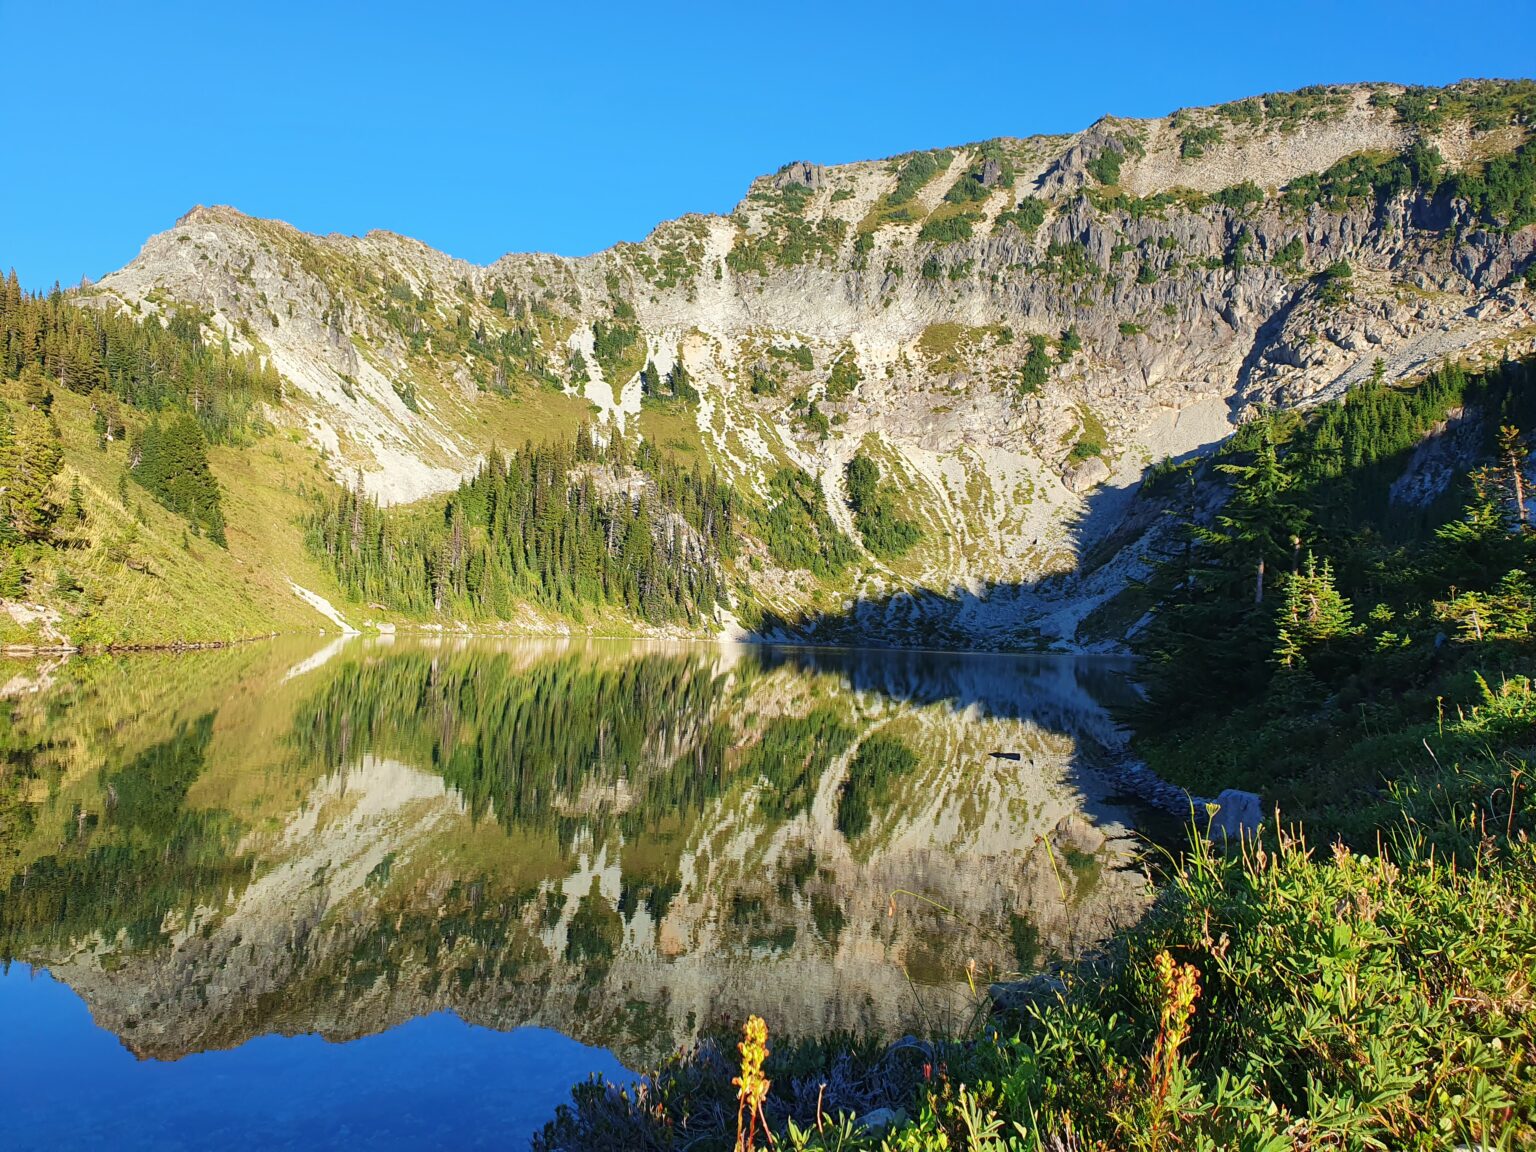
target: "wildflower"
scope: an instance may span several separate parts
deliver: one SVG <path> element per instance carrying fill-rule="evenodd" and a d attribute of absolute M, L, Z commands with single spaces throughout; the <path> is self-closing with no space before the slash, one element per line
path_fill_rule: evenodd
<path fill-rule="evenodd" d="M 762 1110 L 770 1085 L 770 1080 L 763 1075 L 762 1068 L 768 1054 L 766 1023 L 761 1017 L 754 1015 L 749 1017 L 743 1029 L 744 1039 L 737 1045 L 741 1056 L 741 1074 L 731 1081 L 738 1089 L 738 1110 L 736 1152 L 750 1152 L 755 1146 L 755 1135 L 758 1122 L 762 1121 L 765 1133 L 772 1142 Z"/>
<path fill-rule="evenodd" d="M 1149 1061 L 1154 1099 L 1159 1107 L 1166 1098 L 1171 1086 L 1180 1048 L 1188 1037 L 1195 1003 L 1200 991 L 1198 970 L 1191 964 L 1180 964 L 1165 949 L 1154 957 L 1154 971 L 1161 990 L 1160 1026 Z"/>

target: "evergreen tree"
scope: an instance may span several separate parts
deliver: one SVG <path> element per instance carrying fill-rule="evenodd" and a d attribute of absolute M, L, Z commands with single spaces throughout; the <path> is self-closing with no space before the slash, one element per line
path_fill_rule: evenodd
<path fill-rule="evenodd" d="M 697 404 L 700 400 L 700 396 L 682 359 L 680 354 L 667 378 L 667 388 L 671 396 L 690 404 Z"/>
<path fill-rule="evenodd" d="M 183 307 L 164 314 L 165 322 L 142 323 L 129 312 L 83 307 L 62 293 L 29 296 L 9 277 L 0 289 L 0 377 L 22 379 L 25 404 L 48 410 L 53 382 L 92 396 L 93 406 L 105 412 L 108 426 L 103 438 L 121 438 L 107 400 L 120 400 L 140 410 L 156 413 L 179 408 L 193 413 L 208 438 L 220 442 L 236 441 L 257 426 L 260 404 L 281 400 L 281 384 L 274 365 L 253 353 L 235 354 L 226 339 L 205 341 L 209 318 Z"/>
<path fill-rule="evenodd" d="M 40 541 L 48 537 L 58 512 L 49 495 L 52 484 L 62 465 L 62 449 L 58 429 L 44 407 L 30 403 L 6 419 L 8 427 L 0 441 L 0 486 L 3 490 L 5 520 L 22 539 Z"/>
<path fill-rule="evenodd" d="M 640 374 L 642 397 L 661 398 L 664 394 L 664 384 L 661 376 L 653 360 L 648 359 Z"/>
<path fill-rule="evenodd" d="M 26 590 L 25 585 L 27 574 L 20 557 L 11 549 L 0 551 L 0 600 L 18 600 L 23 598 Z"/>
<path fill-rule="evenodd" d="M 1498 434 L 1498 450 L 1499 464 L 1503 471 L 1508 485 L 1508 495 L 1517 523 L 1524 526 L 1528 520 L 1524 491 L 1524 468 L 1528 452 L 1518 429 L 1508 425 L 1501 425 Z"/>
<path fill-rule="evenodd" d="M 729 487 L 698 466 L 687 470 L 644 440 L 632 447 L 614 427 L 601 443 L 585 425 L 570 442 L 528 446 L 511 457 L 493 450 L 480 470 L 434 513 L 407 510 L 385 513 L 356 486 L 321 501 L 308 525 L 308 547 L 328 560 L 343 587 L 355 598 L 413 612 L 436 612 L 471 618 L 513 616 L 522 600 L 578 616 L 585 607 L 617 607 L 648 620 L 697 622 L 714 609 L 724 585 L 720 562 L 734 551 L 734 497 Z"/>
<path fill-rule="evenodd" d="M 1274 654 L 1278 663 L 1287 668 L 1299 667 L 1305 663 L 1309 651 L 1352 635 L 1352 609 L 1348 601 L 1337 590 L 1331 565 L 1325 560 L 1320 569 L 1314 556 L 1309 552 L 1304 568 L 1285 577 L 1283 604 L 1278 615 L 1277 639 Z"/>
<path fill-rule="evenodd" d="M 195 531 L 200 531 L 222 546 L 226 543 L 219 485 L 209 467 L 204 439 L 198 422 L 188 414 L 183 414 L 163 425 L 156 419 L 144 429 L 134 446 L 131 458 L 134 479 L 169 509 L 187 518 Z"/>
<path fill-rule="evenodd" d="M 1206 533 L 1207 543 L 1245 555 L 1253 573 L 1253 604 L 1261 604 L 1265 597 L 1266 570 L 1271 563 L 1294 553 L 1299 533 L 1307 518 L 1308 512 L 1291 501 L 1288 495 L 1295 479 L 1280 466 L 1272 427 L 1266 419 L 1251 462 L 1245 464 L 1231 463 L 1219 465 L 1220 470 L 1234 477 L 1233 493 L 1217 518 L 1219 530 Z"/>
<path fill-rule="evenodd" d="M 29 363 L 21 369 L 20 379 L 23 405 L 46 414 L 51 413 L 53 398 L 52 390 L 39 365 L 35 363 Z"/>
<path fill-rule="evenodd" d="M 72 480 L 69 494 L 68 511 L 73 522 L 77 525 L 83 524 L 87 518 L 87 514 L 83 499 L 83 494 L 78 474 Z"/>
<path fill-rule="evenodd" d="M 860 451 L 851 459 L 844 470 L 849 504 L 854 515 L 855 525 L 867 548 L 878 557 L 895 558 L 905 555 L 921 539 L 921 530 L 915 522 L 900 517 L 896 508 L 896 494 L 891 485 L 881 483 L 880 469 L 873 459 Z"/>

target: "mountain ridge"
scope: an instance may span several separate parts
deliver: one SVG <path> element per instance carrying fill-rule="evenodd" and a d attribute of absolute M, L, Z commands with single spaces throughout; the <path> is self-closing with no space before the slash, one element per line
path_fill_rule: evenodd
<path fill-rule="evenodd" d="M 146 317 L 195 308 L 209 338 L 275 366 L 285 387 L 269 418 L 307 443 L 323 472 L 389 506 L 449 493 L 481 466 L 490 447 L 573 434 L 582 420 L 640 435 L 679 458 L 716 470 L 757 507 L 771 507 L 784 469 L 806 476 L 829 523 L 866 546 L 843 477 L 856 457 L 868 457 L 918 542 L 898 557 L 862 547 L 851 572 L 814 578 L 761 548 L 734 566 L 733 604 L 784 621 L 877 601 L 906 603 L 910 621 L 885 612 L 858 625 L 904 641 L 932 640 L 957 595 L 989 608 L 948 637 L 1006 647 L 1084 643 L 1077 626 L 1141 567 L 1124 548 L 1095 592 L 1080 559 L 1115 534 L 1147 467 L 1214 446 L 1261 406 L 1313 404 L 1372 376 L 1402 381 L 1449 359 L 1496 360 L 1536 350 L 1536 311 L 1520 277 L 1536 247 L 1529 221 L 1496 217 L 1496 165 L 1526 176 L 1536 83 L 1475 81 L 1443 89 L 1357 84 L 1274 93 L 1144 121 L 1106 116 L 1078 134 L 1005 138 L 829 167 L 798 160 L 755 179 L 729 215 L 688 214 L 588 257 L 513 252 L 479 266 L 390 231 L 316 236 L 227 207 L 194 207 L 127 266 L 82 291 L 81 302 Z M 674 376 L 686 380 L 694 401 L 669 392 Z"/>

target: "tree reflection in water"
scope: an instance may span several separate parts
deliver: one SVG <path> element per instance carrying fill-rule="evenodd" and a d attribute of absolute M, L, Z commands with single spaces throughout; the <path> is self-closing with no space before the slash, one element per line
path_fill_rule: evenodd
<path fill-rule="evenodd" d="M 1130 819 L 1085 764 L 1112 726 L 1099 700 L 1124 688 L 1118 669 L 1098 662 L 899 652 L 869 653 L 595 642 L 435 643 L 357 641 L 316 653 L 275 645 L 196 655 L 70 661 L 39 689 L 7 701 L 0 799 L 0 955 L 51 968 L 136 1052 L 163 1057 L 236 1044 L 255 1034 L 318 1031 L 336 1040 L 369 1034 L 444 1008 L 497 1029 L 539 1022 L 638 1062 L 670 1049 L 712 1021 L 758 1011 L 779 1034 L 852 1029 L 889 1034 L 950 1023 L 971 1010 L 966 967 L 1000 975 L 1085 946 L 1144 908 L 1145 886 L 1125 831 Z"/>

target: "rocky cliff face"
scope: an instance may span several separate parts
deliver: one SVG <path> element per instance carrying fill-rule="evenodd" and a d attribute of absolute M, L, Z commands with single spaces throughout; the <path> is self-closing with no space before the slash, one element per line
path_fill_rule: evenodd
<path fill-rule="evenodd" d="M 832 519 L 854 534 L 842 487 L 845 463 L 861 449 L 877 457 L 924 531 L 923 544 L 898 563 L 867 557 L 854 577 L 821 583 L 757 559 L 739 571 L 741 594 L 790 618 L 866 604 L 856 626 L 912 639 L 946 628 L 976 644 L 1073 640 L 1080 622 L 1137 563 L 1128 551 L 1100 582 L 1073 576 L 1084 549 L 1112 534 L 1146 465 L 1219 442 L 1257 404 L 1301 405 L 1365 379 L 1379 359 L 1393 380 L 1446 360 L 1523 356 L 1536 344 L 1536 304 L 1521 278 L 1536 248 L 1536 228 L 1504 228 L 1449 191 L 1372 180 L 1370 166 L 1431 147 L 1444 171 L 1469 171 L 1523 146 L 1530 127 L 1528 84 L 1470 83 L 1428 94 L 1381 84 L 1312 89 L 1147 120 L 1104 119 L 1075 136 L 1019 138 L 830 168 L 800 160 L 756 181 L 730 217 L 689 216 L 659 226 L 648 239 L 581 259 L 515 254 L 479 268 L 392 234 L 316 237 L 226 208 L 197 208 L 94 290 L 104 299 L 151 311 L 172 300 L 197 305 L 233 343 L 269 353 L 292 389 L 280 418 L 303 428 L 341 480 L 356 474 L 385 502 L 413 500 L 452 487 L 488 445 L 487 423 L 514 440 L 586 411 L 708 460 L 751 493 L 787 464 L 817 476 Z M 647 361 L 663 376 L 682 363 L 701 398 L 658 408 L 642 396 Z"/>

